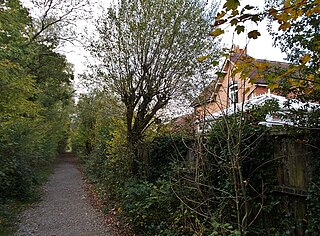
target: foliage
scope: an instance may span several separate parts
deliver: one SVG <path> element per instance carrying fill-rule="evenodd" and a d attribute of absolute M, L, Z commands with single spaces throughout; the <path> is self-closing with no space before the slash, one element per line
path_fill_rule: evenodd
<path fill-rule="evenodd" d="M 179 135 L 171 136 L 164 135 L 155 138 L 151 144 L 151 148 L 149 164 L 150 167 L 148 177 L 149 181 L 155 181 L 163 176 L 167 176 L 170 172 L 172 168 L 171 164 L 176 163 L 183 162 L 188 152 L 188 147 L 191 148 L 192 144 L 192 139 L 183 137 Z"/>
<path fill-rule="evenodd" d="M 312 161 L 313 165 L 312 170 L 312 178 L 309 185 L 307 201 L 308 223 L 308 228 L 306 231 L 306 235 L 313 235 L 318 233 L 320 229 L 319 225 L 320 203 L 320 176 L 318 170 L 320 163 L 319 159 L 319 155 L 320 151 L 318 145 L 320 137 L 320 133 L 317 131 L 310 131 L 312 132 L 307 132 L 306 137 L 309 146 L 312 153 Z"/>
<path fill-rule="evenodd" d="M 99 184 L 97 185 L 110 193 L 114 198 L 121 189 L 125 179 L 128 178 L 128 162 L 127 151 L 125 145 L 124 126 L 124 122 L 122 118 L 123 108 L 112 96 L 106 95 L 104 91 L 95 90 L 86 95 L 82 95 L 79 99 L 76 109 L 77 112 L 73 122 L 72 138 L 73 148 L 79 155 L 86 168 L 86 171 L 91 181 Z"/>
<path fill-rule="evenodd" d="M 136 231 L 142 232 L 146 235 L 176 235 L 173 225 L 176 217 L 176 210 L 180 203 L 175 197 L 171 190 L 169 181 L 165 180 L 159 180 L 154 183 L 146 181 L 138 182 L 134 181 L 130 182 L 125 186 L 125 190 L 122 202 L 123 209 L 130 218 L 131 222 L 135 227 Z"/>
<path fill-rule="evenodd" d="M 28 10 L 22 7 L 17 0 L 1 1 L 0 6 L 0 49 L 0 179 L 0 223 L 2 224 L 4 218 L 11 214 L 11 205 L 19 202 L 37 198 L 37 190 L 42 178 L 40 174 L 52 161 L 59 151 L 65 151 L 66 143 L 70 120 L 69 115 L 72 94 L 71 85 L 73 73 L 64 56 L 54 52 L 52 47 L 35 42 L 31 43 L 29 37 L 31 20 Z"/>
<path fill-rule="evenodd" d="M 142 142 L 155 135 L 145 138 L 150 124 L 158 121 L 156 114 L 181 87 L 177 86 L 181 81 L 168 80 L 169 64 L 178 64 L 177 72 L 187 80 L 193 65 L 187 57 L 176 58 L 184 47 L 186 38 L 191 42 L 195 36 L 201 39 L 202 33 L 193 31 L 196 27 L 187 32 L 180 25 L 180 18 L 170 18 L 176 10 L 188 12 L 188 7 L 198 5 L 192 1 L 175 3 L 166 11 L 166 5 L 173 2 L 129 1 L 120 1 L 118 6 L 111 7 L 99 27 L 100 33 L 99 41 L 93 43 L 92 51 L 102 64 L 97 74 L 101 76 L 110 90 L 93 91 L 81 97 L 77 106 L 77 113 L 75 117 L 73 137 L 76 150 L 81 153 L 87 174 L 104 200 L 116 200 L 114 209 L 129 220 L 138 232 L 147 235 L 276 235 L 293 234 L 298 227 L 291 212 L 287 213 L 281 204 L 291 199 L 278 197 L 273 191 L 277 181 L 276 173 L 281 157 L 275 158 L 273 150 L 276 140 L 270 133 L 270 129 L 257 124 L 268 114 L 272 114 L 279 108 L 274 102 L 226 117 L 217 120 L 208 136 L 192 140 L 187 140 L 180 137 L 157 137 L 150 143 Z M 244 21 L 252 21 L 258 23 L 267 15 L 281 21 L 281 30 L 287 32 L 288 21 L 298 21 L 308 12 L 296 13 L 296 7 L 281 8 L 275 12 L 251 14 L 252 6 L 248 5 L 240 9 L 240 0 L 227 0 L 223 11 L 217 17 L 215 26 L 229 22 L 239 34 L 245 31 Z M 306 54 L 301 55 L 295 59 L 299 64 L 272 69 L 272 76 L 266 78 L 273 88 L 289 88 L 293 81 L 307 81 L 304 77 L 294 78 L 306 69 L 312 76 L 311 58 Z M 319 185 L 316 173 L 309 191 L 308 210 L 310 217 L 309 233 L 317 232 Z M 312 117 L 303 111 L 292 114 L 303 128 L 311 129 L 318 128 L 318 116 Z M 248 69 L 248 64 L 261 71 L 270 70 L 270 66 L 247 57 L 238 68 L 243 76 L 253 72 Z M 182 30 L 181 44 L 169 44 L 174 31 Z M 207 55 L 201 56 L 200 47 L 187 55 L 198 55 L 198 62 L 203 62 L 211 58 Z M 161 60 L 171 53 L 169 49 L 175 45 L 172 57 L 168 56 L 168 71 L 161 69 L 165 63 Z M 260 36 L 259 29 L 248 32 L 248 37 L 254 39 Z M 209 34 L 215 38 L 222 33 L 223 29 L 215 29 Z M 315 75 L 309 78 L 311 85 L 317 83 Z M 165 87 L 166 83 L 174 86 L 174 90 Z M 178 9 L 177 4 L 183 3 L 187 5 Z M 318 87 L 314 86 L 311 91 L 314 95 Z M 309 12 L 311 16 L 318 11 L 316 7 L 313 12 Z M 124 107 L 118 104 L 118 98 L 123 103 Z M 306 89 L 302 90 L 305 95 L 309 94 Z M 286 78 L 294 79 L 286 83 Z M 317 146 L 316 141 L 309 145 Z M 161 42 L 157 36 L 160 31 Z M 280 4 L 288 4 L 288 0 Z M 160 15 L 159 10 L 162 3 Z"/>
<path fill-rule="evenodd" d="M 303 100 L 309 100 L 318 101 L 320 84 L 319 75 L 319 19 L 320 5 L 318 1 L 314 0 L 307 1 L 303 0 L 288 0 L 282 1 L 266 0 L 265 9 L 259 12 L 258 8 L 250 4 L 242 7 L 239 0 L 226 0 L 222 10 L 217 14 L 215 23 L 216 29 L 210 34 L 215 37 L 225 32 L 221 28 L 221 26 L 229 25 L 234 26 L 235 33 L 240 34 L 245 32 L 245 22 L 255 22 L 257 28 L 247 33 L 248 39 L 255 39 L 261 36 L 258 28 L 260 23 L 265 19 L 269 19 L 269 30 L 273 37 L 275 45 L 279 46 L 283 52 L 287 54 L 287 60 L 292 64 L 272 73 L 264 73 L 270 66 L 269 62 L 256 62 L 252 60 L 248 60 L 243 63 L 243 68 L 253 68 L 258 71 L 261 77 L 269 74 L 268 82 L 272 83 L 270 88 L 275 89 L 278 93 L 289 94 Z M 280 26 L 275 30 L 275 25 Z"/>
<path fill-rule="evenodd" d="M 136 163 L 143 160 L 137 155 L 142 144 L 146 130 L 155 119 L 159 111 L 165 107 L 171 99 L 184 94 L 189 80 L 195 73 L 197 65 L 194 61 L 205 51 L 212 49 L 212 44 L 207 40 L 206 33 L 209 30 L 212 18 L 212 12 L 206 11 L 205 1 L 194 1 L 190 0 L 176 1 L 125 0 L 119 1 L 118 5 L 111 7 L 103 18 L 98 24 L 99 39 L 92 43 L 91 52 L 101 63 L 98 68 L 100 79 L 117 94 L 126 108 L 127 141 L 132 154 L 131 166 L 133 174 L 138 174 Z"/>
<path fill-rule="evenodd" d="M 271 200 L 269 196 L 276 179 L 274 174 L 277 167 L 277 161 L 273 159 L 273 143 L 266 127 L 257 125 L 265 115 L 273 111 L 274 107 L 267 105 L 264 107 L 254 107 L 248 112 L 240 112 L 234 115 L 228 117 L 224 117 L 215 122 L 210 132 L 208 141 L 200 140 L 197 150 L 197 160 L 191 173 L 185 173 L 185 176 L 179 178 L 179 186 L 185 186 L 191 190 L 190 195 L 181 195 L 180 197 L 185 204 L 196 212 L 200 221 L 207 222 L 206 231 L 201 233 L 204 235 L 211 233 L 221 235 L 227 235 L 232 232 L 235 234 L 244 234 L 249 232 L 253 232 L 252 225 L 256 226 L 261 224 L 257 220 L 260 215 L 267 210 Z M 225 224 L 230 224 L 230 228 L 223 228 Z"/>
<path fill-rule="evenodd" d="M 303 100 L 310 100 L 319 101 L 320 80 L 319 73 L 319 56 L 320 42 L 319 44 L 320 34 L 319 27 L 320 19 L 319 15 L 320 11 L 320 3 L 317 1 L 291 1 L 287 0 L 281 5 L 279 5 L 275 2 L 271 1 L 267 1 L 269 8 L 268 10 L 270 19 L 273 21 L 277 21 L 279 25 L 279 31 L 273 31 L 271 32 L 274 38 L 274 44 L 280 47 L 282 51 L 287 54 L 287 60 L 296 65 L 294 74 L 285 78 L 284 83 L 290 85 L 290 92 L 295 94 L 295 96 Z"/>
<path fill-rule="evenodd" d="M 116 201 L 114 207 L 120 214 L 128 219 L 137 231 L 142 232 L 148 235 L 176 235 L 177 230 L 174 222 L 180 220 L 179 212 L 175 210 L 179 208 L 180 203 L 171 190 L 171 185 L 169 177 L 174 167 L 173 163 L 179 159 L 184 159 L 181 155 L 185 155 L 187 149 L 185 143 L 189 142 L 189 139 L 184 141 L 177 137 L 173 138 L 169 136 L 156 138 L 150 146 L 152 149 L 148 166 L 145 170 L 148 170 L 144 178 L 139 180 L 134 178 L 130 175 L 130 169 L 124 134 L 125 134 L 125 127 L 120 115 L 117 119 L 115 115 L 118 106 L 113 105 L 109 102 L 113 99 L 108 96 L 102 91 L 96 91 L 90 94 L 82 96 L 79 101 L 77 107 L 78 112 L 74 124 L 73 139 L 75 142 L 74 148 L 79 153 L 84 164 L 87 175 L 94 185 L 96 190 L 103 199 L 109 202 L 105 205 L 108 209 L 112 208 L 111 202 Z M 90 143 L 90 150 L 87 149 L 86 142 Z M 121 106 L 118 114 L 123 114 Z"/>
<path fill-rule="evenodd" d="M 138 178 L 131 178 L 129 162 L 125 139 L 125 125 L 120 115 L 116 120 L 115 111 L 120 107 L 111 105 L 112 98 L 100 90 L 94 93 L 82 96 L 78 104 L 78 114 L 75 119 L 74 134 L 77 150 L 82 152 L 82 159 L 85 164 L 86 172 L 91 180 L 95 185 L 95 189 L 106 203 L 106 209 L 116 209 L 117 213 L 132 224 L 135 230 L 143 235 L 239 235 L 243 234 L 260 235 L 267 233 L 271 235 L 283 235 L 295 232 L 300 226 L 292 227 L 296 222 L 292 213 L 283 207 L 284 201 L 290 201 L 273 193 L 274 187 L 278 183 L 276 174 L 281 160 L 274 157 L 274 142 L 278 141 L 269 133 L 270 129 L 257 124 L 268 114 L 273 114 L 278 108 L 277 104 L 273 101 L 259 107 L 254 106 L 248 111 L 221 118 L 213 126 L 207 140 L 200 142 L 177 136 L 158 136 L 145 148 L 149 150 L 148 161 L 145 162 L 145 173 Z M 318 206 L 317 200 L 318 192 L 317 175 L 315 175 L 310 191 L 308 207 L 311 221 L 309 232 L 316 231 Z M 85 143 L 87 139 L 85 134 L 90 130 L 90 136 L 91 150 L 87 152 Z M 114 201 L 114 205 L 110 205 L 110 200 Z M 121 109 L 117 114 L 123 114 Z M 242 224 L 246 219 L 247 225 Z"/>

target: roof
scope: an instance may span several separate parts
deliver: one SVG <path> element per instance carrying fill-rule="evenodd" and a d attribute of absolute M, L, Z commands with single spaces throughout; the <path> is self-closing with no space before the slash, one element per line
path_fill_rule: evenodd
<path fill-rule="evenodd" d="M 247 54 L 241 53 L 234 53 L 230 56 L 229 60 L 235 64 L 238 63 L 247 62 L 251 64 L 252 66 L 252 70 L 250 74 L 249 73 L 248 78 L 252 79 L 256 77 L 258 70 L 257 65 L 264 65 L 263 73 L 265 74 L 274 73 L 278 71 L 276 70 L 287 69 L 290 65 L 290 63 L 275 61 L 263 59 L 256 59 L 252 57 Z M 255 82 L 255 84 L 267 84 L 263 76 L 262 78 L 258 78 Z M 261 71 L 258 72 L 261 73 Z"/>
<path fill-rule="evenodd" d="M 223 64 L 222 69 L 227 65 L 227 63 L 231 62 L 234 64 L 244 62 L 249 60 L 252 61 L 252 65 L 253 67 L 251 72 L 249 74 L 247 78 L 254 79 L 254 84 L 268 84 L 264 77 L 259 76 L 256 80 L 255 78 L 259 70 L 254 66 L 258 64 L 265 64 L 264 74 L 268 74 L 273 73 L 281 69 L 287 69 L 290 65 L 289 63 L 259 59 L 255 59 L 247 54 L 245 50 L 240 50 L 240 52 L 233 53 L 227 58 Z M 200 106 L 207 103 L 214 101 L 217 92 L 219 88 L 218 85 L 219 80 L 223 77 L 221 77 L 212 81 L 200 94 L 191 104 L 194 107 Z"/>

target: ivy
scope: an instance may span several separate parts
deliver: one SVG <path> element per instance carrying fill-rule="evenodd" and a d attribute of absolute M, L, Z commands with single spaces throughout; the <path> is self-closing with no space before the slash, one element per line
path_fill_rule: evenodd
<path fill-rule="evenodd" d="M 309 144 L 313 147 L 312 150 L 312 163 L 313 167 L 311 183 L 310 183 L 308 191 L 307 205 L 308 215 L 308 229 L 306 233 L 310 235 L 316 234 L 320 231 L 320 227 L 319 223 L 320 219 L 320 174 L 318 170 L 319 170 L 320 166 L 320 150 L 318 146 L 320 139 L 320 133 L 318 132 L 311 132 L 309 135 Z"/>

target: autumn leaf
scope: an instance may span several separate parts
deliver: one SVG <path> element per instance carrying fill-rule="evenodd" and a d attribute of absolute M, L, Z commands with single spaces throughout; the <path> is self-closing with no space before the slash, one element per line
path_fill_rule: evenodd
<path fill-rule="evenodd" d="M 233 10 L 231 14 L 232 17 L 236 17 L 234 16 L 238 15 L 239 11 L 237 10 Z"/>
<path fill-rule="evenodd" d="M 214 24 L 214 26 L 218 26 L 225 23 L 226 22 L 228 21 L 225 19 L 219 19 L 221 20 L 216 20 Z"/>
<path fill-rule="evenodd" d="M 286 22 L 282 24 L 281 24 L 279 28 L 279 29 L 284 31 L 291 27 L 291 23 L 290 22 Z"/>
<path fill-rule="evenodd" d="M 224 11 L 222 11 L 218 13 L 216 17 L 216 20 L 218 20 L 225 16 L 226 14 L 226 12 Z"/>
<path fill-rule="evenodd" d="M 220 29 L 222 28 L 218 28 L 208 34 L 211 36 L 216 37 L 224 33 L 224 30 Z"/>
<path fill-rule="evenodd" d="M 238 21 L 237 19 L 232 19 L 230 22 L 231 26 L 236 25 L 237 25 Z"/>
<path fill-rule="evenodd" d="M 277 13 L 277 10 L 273 8 L 272 8 L 268 10 L 270 16 L 271 16 L 275 17 Z"/>
<path fill-rule="evenodd" d="M 253 39 L 257 39 L 260 35 L 261 37 L 261 33 L 259 31 L 255 30 L 252 30 L 254 31 L 250 31 L 248 34 L 248 37 Z"/>
<path fill-rule="evenodd" d="M 225 4 L 224 3 L 223 8 L 226 8 L 227 11 L 232 10 L 236 10 L 240 5 L 240 1 L 238 0 L 227 0 Z"/>
<path fill-rule="evenodd" d="M 273 84 L 269 84 L 268 86 L 270 89 L 272 91 L 278 88 L 279 88 L 279 84 L 275 83 Z"/>
<path fill-rule="evenodd" d="M 256 23 L 260 21 L 260 19 L 259 15 L 255 14 L 257 15 L 252 15 L 251 20 Z"/>
<path fill-rule="evenodd" d="M 261 71 L 259 72 L 266 70 L 268 68 L 269 64 L 270 63 L 262 62 L 256 62 L 255 61 L 254 66 L 258 71 L 258 72 Z"/>
<path fill-rule="evenodd" d="M 243 21 L 251 17 L 253 15 L 249 14 L 244 14 L 242 15 L 238 18 L 242 21 Z"/>
<path fill-rule="evenodd" d="M 288 22 L 290 19 L 290 15 L 289 17 L 288 13 L 284 12 L 282 14 L 276 15 L 274 17 L 280 24 L 284 22 Z"/>
<path fill-rule="evenodd" d="M 202 56 L 198 58 L 197 59 L 198 62 L 202 62 L 210 57 L 210 54 L 204 56 Z"/>
<path fill-rule="evenodd" d="M 310 81 L 314 81 L 315 77 L 315 75 L 313 74 L 309 74 L 305 77 Z"/>
<path fill-rule="evenodd" d="M 241 25 L 237 25 L 235 29 L 237 33 L 238 34 L 239 34 L 245 31 L 245 26 Z"/>
<path fill-rule="evenodd" d="M 242 14 L 247 10 L 251 10 L 255 8 L 255 7 L 250 5 L 246 5 L 241 11 L 241 15 Z"/>
<path fill-rule="evenodd" d="M 304 55 L 301 59 L 300 57 L 300 61 L 302 64 L 306 64 L 309 60 L 310 62 L 311 58 L 309 54 Z"/>
<path fill-rule="evenodd" d="M 289 8 L 291 5 L 291 0 L 285 0 L 283 4 L 284 4 L 284 8 Z"/>
<path fill-rule="evenodd" d="M 313 88 L 311 87 L 308 87 L 304 88 L 303 92 L 304 90 L 304 94 L 311 94 L 313 92 Z"/>
<path fill-rule="evenodd" d="M 244 8 L 244 9 L 249 10 L 251 10 L 255 8 L 255 7 L 250 5 L 246 5 Z"/>

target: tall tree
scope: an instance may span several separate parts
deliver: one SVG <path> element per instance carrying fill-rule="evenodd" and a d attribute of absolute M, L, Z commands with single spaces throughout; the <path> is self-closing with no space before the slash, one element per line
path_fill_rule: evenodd
<path fill-rule="evenodd" d="M 36 105 L 29 100 L 38 90 L 34 87 L 34 82 L 32 77 L 28 72 L 25 66 L 29 56 L 32 55 L 32 51 L 27 47 L 22 46 L 28 41 L 25 36 L 27 32 L 26 26 L 29 21 L 28 13 L 26 9 L 21 6 L 18 0 L 0 2 L 0 57 L 0 123 L 10 122 L 21 116 L 31 112 Z"/>
<path fill-rule="evenodd" d="M 13 198 L 23 199 L 28 197 L 34 183 L 34 170 L 42 164 L 47 162 L 55 155 L 60 144 L 65 143 L 65 138 L 68 128 L 69 116 L 67 107 L 71 98 L 71 81 L 73 77 L 71 68 L 64 57 L 57 53 L 53 52 L 54 48 L 30 39 L 31 21 L 28 10 L 21 5 L 19 0 L 12 0 L 8 1 L 0 1 L 0 194 L 0 205 L 4 199 Z M 0 221 L 2 221 L 1 214 L 0 210 Z"/>
<path fill-rule="evenodd" d="M 133 172 L 136 172 L 135 164 L 139 147 L 143 140 L 144 133 L 159 110 L 165 107 L 171 99 L 182 94 L 185 90 L 187 82 L 194 74 L 197 66 L 196 59 L 206 51 L 215 46 L 207 40 L 207 33 L 212 22 L 212 15 L 214 10 L 207 11 L 205 1 L 183 0 L 154 1 L 148 0 L 122 0 L 110 8 L 98 24 L 99 39 L 92 44 L 91 50 L 94 56 L 101 61 L 99 72 L 107 86 L 119 96 L 126 107 L 127 143 L 133 152 L 132 165 Z"/>

